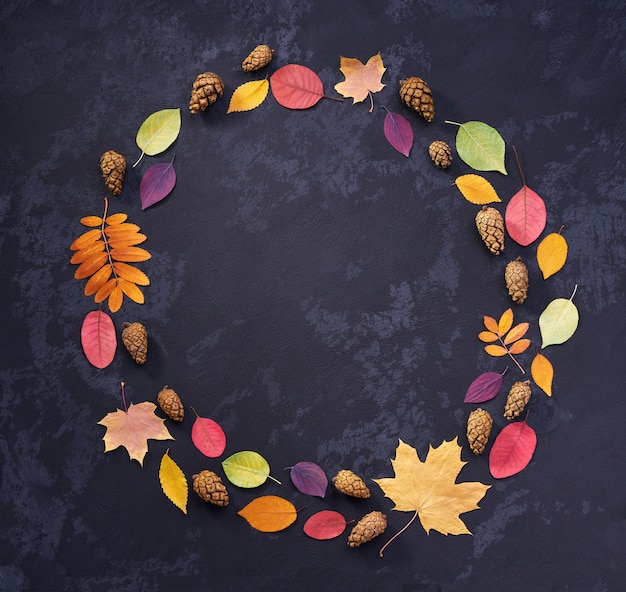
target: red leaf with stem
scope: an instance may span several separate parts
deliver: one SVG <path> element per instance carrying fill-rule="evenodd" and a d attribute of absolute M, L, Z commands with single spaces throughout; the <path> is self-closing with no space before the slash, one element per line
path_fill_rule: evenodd
<path fill-rule="evenodd" d="M 509 477 L 522 471 L 530 463 L 536 447 L 537 439 L 535 431 L 524 420 L 506 426 L 497 436 L 492 446 L 489 457 L 489 468 L 493 477 L 499 479 Z"/>
<path fill-rule="evenodd" d="M 339 512 L 328 510 L 322 510 L 312 515 L 305 523 L 302 530 L 310 537 L 317 540 L 326 540 L 334 538 L 340 535 L 344 532 L 347 523 L 345 519 Z"/>
<path fill-rule="evenodd" d="M 226 436 L 220 425 L 212 419 L 200 417 L 195 410 L 192 408 L 196 415 L 196 419 L 192 427 L 191 437 L 196 448 L 206 456 L 210 458 L 217 458 L 224 452 L 226 445 Z"/>
<path fill-rule="evenodd" d="M 277 102 L 284 107 L 292 109 L 306 109 L 315 105 L 324 95 L 323 83 L 317 74 L 313 71 L 305 66 L 294 64 L 288 64 L 275 71 L 270 78 L 270 84 L 272 92 Z"/>

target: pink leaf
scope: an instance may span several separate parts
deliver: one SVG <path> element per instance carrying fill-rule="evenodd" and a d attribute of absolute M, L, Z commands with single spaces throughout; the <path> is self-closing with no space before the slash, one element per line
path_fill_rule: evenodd
<path fill-rule="evenodd" d="M 312 515 L 305 523 L 302 530 L 310 537 L 317 540 L 326 540 L 334 538 L 340 535 L 344 532 L 347 523 L 345 519 L 339 512 L 328 510 L 324 510 Z"/>
<path fill-rule="evenodd" d="M 167 197 L 174 187 L 176 183 L 176 173 L 173 166 L 173 160 L 169 163 L 161 163 L 153 165 L 147 169 L 141 179 L 139 191 L 142 204 L 142 211 Z"/>
<path fill-rule="evenodd" d="M 511 199 L 506 207 L 505 216 L 505 222 L 507 231 L 513 240 L 523 246 L 527 246 L 537 239 L 545 228 L 546 222 L 546 206 L 544 200 L 534 191 L 524 184 L 523 186 Z"/>
<path fill-rule="evenodd" d="M 413 144 L 414 137 L 412 128 L 408 120 L 401 115 L 387 110 L 387 114 L 384 121 L 384 133 L 387 140 L 392 147 L 402 154 L 408 157 Z"/>
<path fill-rule="evenodd" d="M 499 433 L 492 446 L 489 457 L 489 466 L 492 476 L 497 479 L 508 477 L 520 472 L 530 463 L 537 444 L 537 437 L 535 431 L 523 421 L 508 425 Z"/>
<path fill-rule="evenodd" d="M 276 71 L 270 78 L 270 83 L 272 92 L 277 102 L 284 107 L 292 109 L 305 109 L 314 106 L 324 95 L 323 83 L 317 74 L 305 66 L 293 64 L 287 64 Z"/>
<path fill-rule="evenodd" d="M 197 416 L 192 428 L 191 435 L 192 440 L 197 449 L 209 458 L 217 458 L 224 452 L 226 445 L 226 436 L 220 425 L 212 419 Z"/>
<path fill-rule="evenodd" d="M 328 480 L 324 471 L 316 463 L 306 462 L 300 462 L 290 468 L 290 476 L 293 483 L 298 490 L 303 494 L 315 496 L 324 497 L 328 484 Z"/>
<path fill-rule="evenodd" d="M 102 311 L 98 310 L 89 312 L 84 319 L 81 330 L 81 341 L 84 353 L 88 361 L 94 366 L 100 369 L 107 367 L 113 360 L 117 345 L 117 341 L 115 329 L 111 317 Z"/>
<path fill-rule="evenodd" d="M 469 386 L 464 399 L 464 403 L 481 403 L 489 400 L 495 397 L 500 391 L 503 381 L 503 377 L 506 370 L 502 373 L 492 372 L 486 372 L 477 377 Z"/>

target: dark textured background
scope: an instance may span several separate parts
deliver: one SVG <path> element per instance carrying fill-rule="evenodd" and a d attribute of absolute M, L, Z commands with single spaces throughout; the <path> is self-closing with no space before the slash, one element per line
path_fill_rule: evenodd
<path fill-rule="evenodd" d="M 166 592 L 212 590 L 389 590 L 617 591 L 626 575 L 626 494 L 623 371 L 625 266 L 624 82 L 626 10 L 620 0 L 506 2 L 463 0 L 135 2 L 14 1 L 0 7 L 0 225 L 2 290 L 0 361 L 0 591 Z M 517 320 L 531 322 L 530 337 L 539 344 L 538 315 L 553 298 L 570 296 L 575 285 L 581 325 L 571 341 L 545 350 L 557 372 L 552 400 L 534 389 L 528 420 L 539 436 L 534 460 L 521 474 L 498 482 L 490 477 L 486 456 L 475 458 L 466 447 L 464 390 L 481 371 L 501 370 L 508 362 L 487 357 L 477 339 L 483 314 L 497 316 L 511 305 L 502 281 L 505 262 L 520 255 L 528 262 L 532 282 L 528 301 L 514 308 Z M 140 265 L 152 279 L 143 307 L 127 301 L 113 318 L 119 333 L 123 321 L 142 321 L 150 334 L 148 363 L 137 367 L 120 345 L 112 366 L 98 371 L 84 357 L 80 343 L 81 319 L 96 306 L 74 278 L 68 246 L 82 231 L 80 216 L 101 213 L 105 192 L 97 161 L 111 147 L 136 161 L 135 133 L 149 113 L 172 106 L 182 108 L 182 132 L 170 150 L 129 170 L 122 196 L 111 199 L 111 211 L 123 211 L 146 232 L 153 259 Z M 375 483 L 370 501 L 352 501 L 331 491 L 323 501 L 297 494 L 283 468 L 302 460 L 316 461 L 329 475 L 348 467 L 368 478 L 393 476 L 390 461 L 400 437 L 424 456 L 429 446 L 458 437 L 467 463 L 459 478 L 492 484 L 478 510 L 462 516 L 474 536 L 445 537 L 415 524 L 379 558 L 378 548 L 411 517 L 394 511 Z M 457 158 L 446 172 L 435 169 L 425 152 L 432 139 L 454 140 L 455 129 L 443 120 L 482 120 L 499 129 L 507 144 L 507 176 L 485 173 L 505 203 L 522 185 L 510 147 L 518 147 L 528 184 L 547 201 L 547 233 L 563 228 L 571 249 L 565 269 L 543 282 L 535 261 L 536 244 L 524 249 L 510 241 L 502 258 L 488 254 L 472 222 L 476 211 L 450 183 L 471 170 Z M 221 471 L 219 460 L 205 459 L 190 443 L 191 407 L 221 423 L 228 436 L 227 454 L 248 448 L 264 454 L 283 486 L 269 482 L 256 491 L 232 489 L 230 507 L 209 508 L 191 492 L 187 517 L 163 497 L 157 467 L 166 448 L 188 476 L 203 467 Z M 371 115 L 367 105 L 325 100 L 306 112 L 285 110 L 270 96 L 256 111 L 226 115 L 229 97 L 238 84 L 270 74 L 285 63 L 301 63 L 318 72 L 329 95 L 340 80 L 339 55 L 366 59 L 380 51 L 387 69 Z M 153 399 L 164 383 L 176 388 L 189 408 L 183 425 L 169 425 L 176 442 L 151 442 L 143 469 L 121 449 L 103 455 L 101 417 L 121 406 L 120 379 L 133 403 Z M 337 509 L 351 519 L 377 508 L 389 515 L 388 534 L 359 549 L 348 549 L 344 536 L 328 542 L 312 541 L 301 532 L 306 517 L 323 508 Z M 284 495 L 302 509 L 295 525 L 272 536 L 254 531 L 235 512 L 262 493 Z M 178 183 L 170 198 L 143 212 L 138 195 L 140 176 L 152 163 L 169 161 L 175 152 Z M 430 125 L 400 104 L 397 81 L 413 74 L 425 78 L 433 89 L 437 117 Z M 204 115 L 190 116 L 186 108 L 194 76 L 208 69 L 221 74 L 226 95 Z M 383 138 L 384 105 L 411 120 L 416 140 L 409 159 L 394 151 Z M 253 76 L 240 71 L 241 60 L 260 41 L 277 50 L 271 66 Z M 510 363 L 501 395 L 486 405 L 501 430 L 504 393 L 521 374 Z M 529 368 L 535 345 L 519 359 Z"/>

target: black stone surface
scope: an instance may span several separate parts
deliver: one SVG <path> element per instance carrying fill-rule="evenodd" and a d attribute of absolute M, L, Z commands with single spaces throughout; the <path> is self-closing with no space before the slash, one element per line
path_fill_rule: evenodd
<path fill-rule="evenodd" d="M 0 244 L 2 291 L 0 341 L 0 589 L 4 591 L 126 592 L 328 590 L 399 592 L 477 590 L 612 592 L 622 590 L 626 569 L 626 506 L 624 380 L 626 230 L 624 146 L 625 8 L 620 0 L 502 2 L 474 0 L 304 1 L 78 2 L 23 0 L 0 7 Z M 499 481 L 490 477 L 486 455 L 475 459 L 466 446 L 464 390 L 481 371 L 502 370 L 508 361 L 487 357 L 476 337 L 484 314 L 497 316 L 511 305 L 502 280 L 505 262 L 522 255 L 532 274 L 529 299 L 514 309 L 517 320 L 530 322 L 533 347 L 519 358 L 527 369 L 540 341 L 537 317 L 553 298 L 575 296 L 581 324 L 570 342 L 545 349 L 556 373 L 552 399 L 534 388 L 528 420 L 539 436 L 534 459 L 521 474 Z M 98 371 L 85 360 L 79 339 L 82 318 L 96 307 L 73 275 L 68 245 L 81 233 L 80 216 L 101 213 L 106 192 L 97 163 L 105 149 L 121 151 L 132 164 L 139 155 L 134 136 L 143 120 L 155 110 L 174 107 L 182 108 L 181 135 L 168 151 L 129 168 L 123 193 L 110 204 L 141 226 L 153 258 L 139 266 L 151 277 L 144 306 L 128 302 L 112 317 L 119 333 L 125 320 L 145 323 L 150 335 L 148 363 L 137 367 L 121 345 L 111 366 Z M 417 448 L 422 460 L 429 447 L 458 436 L 466 463 L 459 478 L 492 484 L 478 510 L 462 516 L 474 536 L 427 535 L 417 522 L 378 558 L 379 546 L 411 517 L 396 511 L 373 482 L 371 500 L 351 501 L 330 490 L 324 501 L 297 493 L 283 468 L 302 460 L 316 461 L 330 475 L 349 467 L 368 479 L 391 476 L 398 437 Z M 472 222 L 476 211 L 451 184 L 458 175 L 474 172 L 457 157 L 446 172 L 435 169 L 425 152 L 432 139 L 454 142 L 455 128 L 445 121 L 481 120 L 497 128 L 505 138 L 507 175 L 484 173 L 505 203 L 522 186 L 511 147 L 517 146 L 528 184 L 547 201 L 547 233 L 562 229 L 570 247 L 566 268 L 544 282 L 535 263 L 536 243 L 524 249 L 509 240 L 501 258 L 488 254 Z M 165 498 L 158 483 L 159 461 L 166 449 L 188 476 L 205 467 L 221 472 L 220 459 L 206 459 L 192 446 L 190 406 L 221 423 L 228 436 L 226 455 L 249 448 L 265 455 L 282 486 L 269 481 L 257 491 L 231 488 L 231 506 L 211 509 L 191 493 L 186 517 Z M 230 94 L 240 83 L 261 78 L 287 63 L 305 64 L 321 76 L 327 95 L 336 96 L 340 55 L 366 60 L 380 51 L 386 69 L 372 114 L 366 104 L 326 100 L 306 111 L 288 111 L 270 97 L 254 112 L 226 114 Z M 121 406 L 120 380 L 130 401 L 154 400 L 165 383 L 179 391 L 189 411 L 182 425 L 168 424 L 176 442 L 152 441 L 142 468 L 121 449 L 103 455 L 101 417 Z M 388 533 L 359 549 L 349 549 L 345 537 L 321 543 L 304 536 L 301 525 L 314 511 L 335 508 L 351 520 L 377 508 L 388 514 Z M 255 496 L 281 494 L 302 510 L 294 526 L 273 535 L 254 531 L 235 513 Z M 138 192 L 141 175 L 152 163 L 169 161 L 174 153 L 178 182 L 168 199 L 142 212 Z M 429 125 L 400 104 L 397 81 L 413 74 L 428 80 L 435 98 L 436 119 Z M 218 72 L 226 84 L 225 96 L 203 115 L 189 116 L 187 105 L 194 76 L 206 70 Z M 384 106 L 410 119 L 416 139 L 409 159 L 392 150 L 383 137 Z M 244 56 L 261 41 L 276 49 L 269 68 L 251 76 L 239 70 Z M 520 374 L 510 362 L 502 393 L 484 406 L 495 414 L 494 434 L 506 424 L 501 412 L 506 390 Z"/>

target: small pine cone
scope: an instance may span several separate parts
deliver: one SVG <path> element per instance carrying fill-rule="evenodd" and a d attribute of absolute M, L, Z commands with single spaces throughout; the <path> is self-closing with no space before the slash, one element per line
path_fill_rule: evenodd
<path fill-rule="evenodd" d="M 490 433 L 493 423 L 492 418 L 488 411 L 478 408 L 470 413 L 467 423 L 467 437 L 470 448 L 474 454 L 479 455 L 484 452 Z"/>
<path fill-rule="evenodd" d="M 100 157 L 100 167 L 103 179 L 111 193 L 116 196 L 121 193 L 126 169 L 126 160 L 123 155 L 112 150 L 108 150 Z"/>
<path fill-rule="evenodd" d="M 218 506 L 227 506 L 229 503 L 228 491 L 218 475 L 210 470 L 202 470 L 201 472 L 192 476 L 193 482 L 193 489 L 198 496 L 205 501 Z"/>
<path fill-rule="evenodd" d="M 514 383 L 511 387 L 505 404 L 504 417 L 509 420 L 516 418 L 521 414 L 530 398 L 531 394 L 530 379 L 522 382 L 520 381 Z"/>
<path fill-rule="evenodd" d="M 338 491 L 352 497 L 360 498 L 364 499 L 369 498 L 371 494 L 369 489 L 361 477 L 360 477 L 350 470 L 340 470 L 334 478 L 332 479 L 333 483 Z"/>
<path fill-rule="evenodd" d="M 274 51 L 268 45 L 257 45 L 252 52 L 248 55 L 242 63 L 242 69 L 246 72 L 252 72 L 262 68 L 271 62 Z"/>
<path fill-rule="evenodd" d="M 491 252 L 498 255 L 504 250 L 504 221 L 501 214 L 495 208 L 484 205 L 475 218 L 476 226 L 483 241 Z"/>
<path fill-rule="evenodd" d="M 436 167 L 443 169 L 449 167 L 452 161 L 452 155 L 450 147 L 446 142 L 437 140 L 431 143 L 429 147 L 429 154 Z"/>
<path fill-rule="evenodd" d="M 189 106 L 190 113 L 194 114 L 201 110 L 203 111 L 217 100 L 223 94 L 224 86 L 220 77 L 216 74 L 212 72 L 205 72 L 197 76 L 193 84 Z"/>
<path fill-rule="evenodd" d="M 505 269 L 505 280 L 509 295 L 510 295 L 513 301 L 520 304 L 524 302 L 527 296 L 528 287 L 529 283 L 527 266 L 523 262 L 520 256 L 517 259 L 509 262 Z"/>
<path fill-rule="evenodd" d="M 171 419 L 176 422 L 182 422 L 184 418 L 184 406 L 178 394 L 172 389 L 166 386 L 157 394 L 157 403 L 164 413 Z"/>
<path fill-rule="evenodd" d="M 379 511 L 374 511 L 363 516 L 353 528 L 348 537 L 348 545 L 351 547 L 359 547 L 360 545 L 369 541 L 381 534 L 385 531 L 387 524 L 386 516 Z"/>
<path fill-rule="evenodd" d="M 121 335 L 124 345 L 134 360 L 138 364 L 144 364 L 147 358 L 148 338 L 146 329 L 141 323 L 137 322 L 132 323 L 124 322 L 123 324 L 124 328 Z"/>
<path fill-rule="evenodd" d="M 417 112 L 428 122 L 432 122 L 435 116 L 434 105 L 431 91 L 427 83 L 419 77 L 410 77 L 405 80 L 400 80 L 400 95 L 405 104 L 412 109 Z"/>

